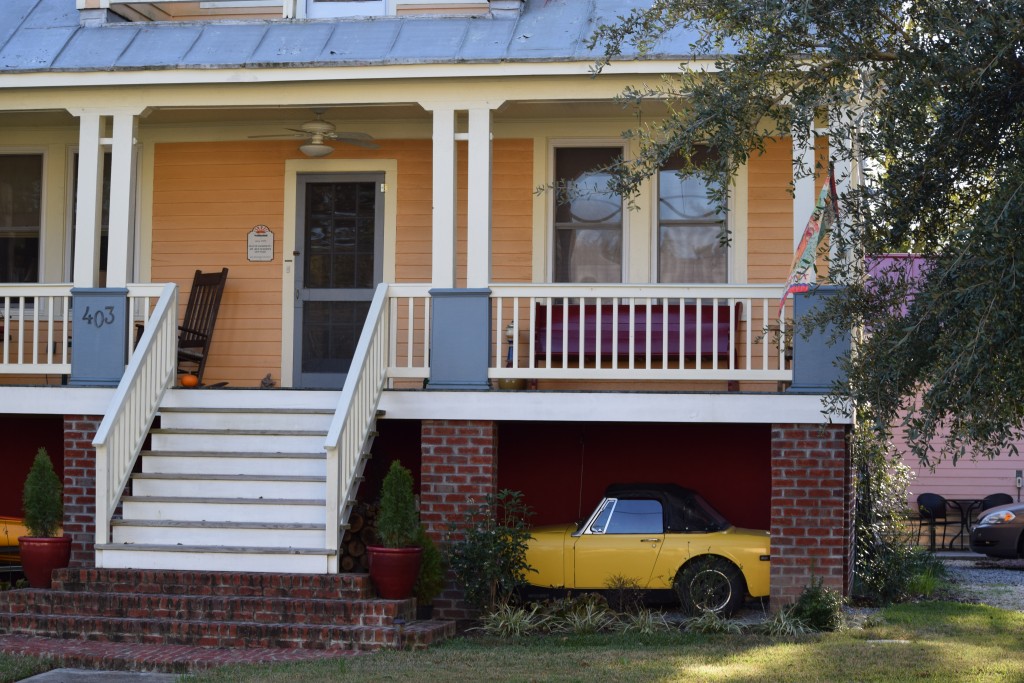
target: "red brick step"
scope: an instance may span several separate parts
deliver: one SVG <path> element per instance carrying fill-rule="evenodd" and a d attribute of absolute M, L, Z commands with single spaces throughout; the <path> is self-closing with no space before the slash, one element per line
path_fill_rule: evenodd
<path fill-rule="evenodd" d="M 13 652 L 36 643 L 52 648 L 61 643 L 66 652 L 80 652 L 96 666 L 110 666 L 111 648 L 118 645 L 129 652 L 116 668 L 136 668 L 132 659 L 144 648 L 167 648 L 166 652 L 202 651 L 196 662 L 221 662 L 223 657 L 214 653 L 254 651 L 262 658 L 277 652 L 284 659 L 342 655 L 347 653 L 385 648 L 421 648 L 454 635 L 454 622 L 414 620 L 415 601 L 374 599 L 372 587 L 366 574 L 317 575 L 103 569 L 69 569 L 56 572 L 53 590 L 22 589 L 0 593 L 0 650 Z M 168 662 L 163 670 L 183 670 L 177 655 L 161 655 L 155 659 Z M 58 658 L 67 665 L 78 665 L 74 659 Z M 240 655 L 238 661 L 264 661 Z"/>

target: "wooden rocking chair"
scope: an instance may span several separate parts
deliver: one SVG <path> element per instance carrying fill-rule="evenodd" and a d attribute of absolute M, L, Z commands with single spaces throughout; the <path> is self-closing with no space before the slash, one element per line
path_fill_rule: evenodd
<path fill-rule="evenodd" d="M 178 374 L 192 373 L 201 384 L 218 312 L 228 272 L 226 267 L 219 272 L 206 273 L 196 270 L 182 323 L 179 327 L 178 352 Z"/>

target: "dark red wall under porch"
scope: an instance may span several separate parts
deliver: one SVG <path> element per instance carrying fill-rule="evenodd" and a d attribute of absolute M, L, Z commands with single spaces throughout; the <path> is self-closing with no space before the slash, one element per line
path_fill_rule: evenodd
<path fill-rule="evenodd" d="M 523 491 L 527 501 L 537 513 L 530 523 L 536 525 L 580 520 L 591 512 L 608 484 L 618 482 L 672 482 L 697 490 L 736 526 L 769 529 L 771 490 L 771 425 L 704 424 L 503 422 L 499 424 L 500 462 L 498 469 L 498 487 Z"/>
<path fill-rule="evenodd" d="M 62 416 L 2 415 L 0 419 L 0 431 L 3 435 L 3 446 L 0 452 L 0 468 L 2 472 L 0 479 L 0 516 L 23 517 L 22 494 L 24 482 L 39 447 L 46 448 L 58 477 L 63 478 L 64 462 L 64 425 Z"/>

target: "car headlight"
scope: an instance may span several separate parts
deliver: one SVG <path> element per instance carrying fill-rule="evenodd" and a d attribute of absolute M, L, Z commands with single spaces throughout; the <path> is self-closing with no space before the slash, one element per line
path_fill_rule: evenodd
<path fill-rule="evenodd" d="M 1014 513 L 1009 511 L 1001 511 L 986 515 L 982 520 L 980 524 L 983 525 L 995 525 L 1008 523 L 1014 520 L 1016 517 Z"/>

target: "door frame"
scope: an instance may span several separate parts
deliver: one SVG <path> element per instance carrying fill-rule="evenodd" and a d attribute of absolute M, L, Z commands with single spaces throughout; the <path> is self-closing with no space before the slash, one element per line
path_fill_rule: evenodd
<path fill-rule="evenodd" d="M 383 173 L 386 187 L 383 198 L 384 206 L 383 267 L 382 276 L 384 282 L 394 282 L 396 262 L 398 163 L 396 159 L 293 159 L 285 161 L 283 229 L 282 244 L 281 355 L 280 374 L 282 387 L 294 387 L 293 361 L 295 349 L 294 329 L 295 325 L 294 303 L 296 288 L 295 254 L 298 213 L 298 176 L 310 174 Z"/>

